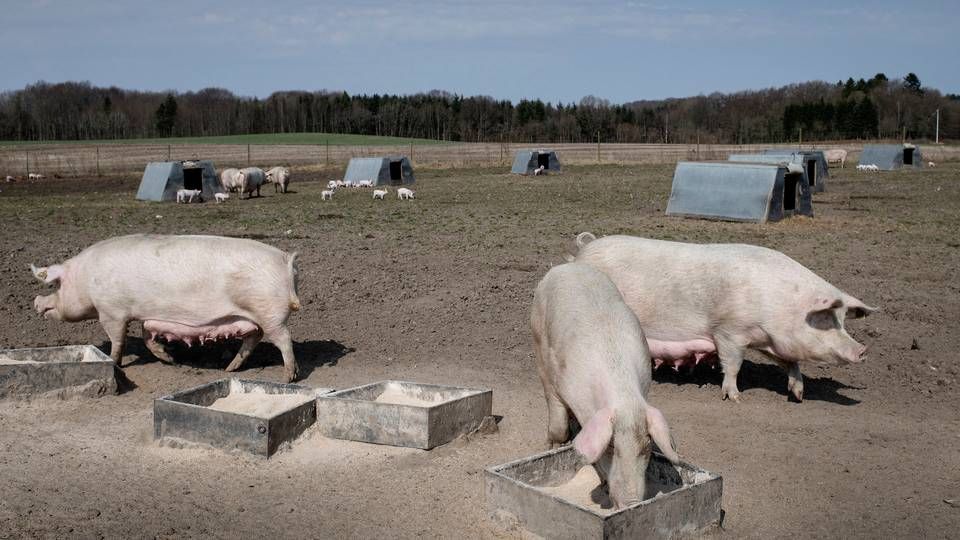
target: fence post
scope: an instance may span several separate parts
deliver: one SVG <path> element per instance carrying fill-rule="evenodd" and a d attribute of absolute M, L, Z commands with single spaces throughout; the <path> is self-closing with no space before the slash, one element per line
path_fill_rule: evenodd
<path fill-rule="evenodd" d="M 599 164 L 601 163 L 600 150 L 600 132 L 598 129 L 597 136 L 597 163 Z"/>
<path fill-rule="evenodd" d="M 248 144 L 247 147 L 247 163 L 248 167 L 251 166 L 251 153 L 250 144 Z"/>
<path fill-rule="evenodd" d="M 412 164 L 414 160 L 414 153 L 413 142 L 411 139 L 410 146 L 410 155 L 409 159 Z"/>
<path fill-rule="evenodd" d="M 329 166 L 330 162 L 329 139 L 325 139 L 326 154 L 326 158 L 325 162 L 327 166 Z"/>
<path fill-rule="evenodd" d="M 168 144 L 167 153 L 167 161 L 170 161 L 171 159 L 171 146 L 172 145 Z"/>
<path fill-rule="evenodd" d="M 100 161 L 100 155 L 99 146 L 97 146 L 96 149 L 96 164 L 97 176 L 99 177 L 101 176 Z"/>
<path fill-rule="evenodd" d="M 25 150 L 26 164 L 26 175 L 29 179 L 30 172 L 29 153 L 28 149 L 26 152 Z"/>

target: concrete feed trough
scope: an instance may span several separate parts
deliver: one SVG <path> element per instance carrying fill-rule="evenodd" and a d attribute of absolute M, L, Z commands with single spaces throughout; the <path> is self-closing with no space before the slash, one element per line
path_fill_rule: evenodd
<path fill-rule="evenodd" d="M 117 391 L 114 362 L 109 357 L 91 345 L 67 346 L 43 348 L 11 349 L 0 351 L 0 398 L 56 393 L 56 397 L 85 396 L 96 397 Z"/>
<path fill-rule="evenodd" d="M 584 466 L 570 445 L 526 458 L 486 469 L 484 481 L 486 500 L 491 517 L 504 525 L 518 524 L 529 532 L 547 538 L 671 538 L 695 534 L 719 525 L 721 517 L 722 477 L 685 463 L 676 468 L 659 453 L 654 453 L 646 472 L 646 498 L 638 504 L 614 512 L 603 487 L 598 489 L 599 479 L 590 465 Z"/>
<path fill-rule="evenodd" d="M 275 453 L 281 444 L 294 439 L 315 422 L 316 416 L 315 400 L 317 395 L 330 392 L 330 389 L 317 389 L 296 385 L 234 379 L 222 379 L 154 400 L 154 439 L 171 438 L 206 444 L 226 450 L 240 450 L 267 457 Z"/>
<path fill-rule="evenodd" d="M 396 381 L 384 381 L 320 396 L 317 400 L 317 423 L 321 432 L 327 437 L 388 445 L 429 449 L 447 443 L 460 435 L 475 430 L 492 411 L 492 390 L 486 390 Z"/>

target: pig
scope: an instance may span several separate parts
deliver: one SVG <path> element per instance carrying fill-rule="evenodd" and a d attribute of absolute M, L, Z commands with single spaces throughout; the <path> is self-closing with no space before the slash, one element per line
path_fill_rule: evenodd
<path fill-rule="evenodd" d="M 399 188 L 397 191 L 398 199 L 403 200 L 407 199 L 407 200 L 415 198 L 415 192 L 407 188 Z"/>
<path fill-rule="evenodd" d="M 221 193 L 219 192 L 214 194 L 215 200 L 218 204 L 224 202 L 229 198 L 229 194 L 227 193 Z"/>
<path fill-rule="evenodd" d="M 644 333 L 636 316 L 627 305 L 614 283 L 603 273 L 585 264 L 574 262 L 557 266 L 549 270 L 536 288 L 530 318 L 537 368 L 544 390 L 548 411 L 548 441 L 553 448 L 569 441 L 569 413 L 573 414 L 582 428 L 572 442 L 580 462 L 592 464 L 609 488 L 610 497 L 617 509 L 641 502 L 645 492 L 645 472 L 651 456 L 651 438 L 674 465 L 681 461 L 673 446 L 668 425 L 662 413 L 646 401 L 651 382 L 651 361 Z"/>
<path fill-rule="evenodd" d="M 847 150 L 841 149 L 830 149 L 824 151 L 824 157 L 828 164 L 836 163 L 840 164 L 842 169 L 844 167 L 846 158 L 848 154 Z"/>
<path fill-rule="evenodd" d="M 800 402 L 803 397 L 803 381 L 799 363 L 861 363 L 865 358 L 867 348 L 849 336 L 844 327 L 845 319 L 864 317 L 877 310 L 838 289 L 786 255 L 763 247 L 739 244 L 691 244 L 625 236 L 608 236 L 597 240 L 591 233 L 582 233 L 576 237 L 573 260 L 590 265 L 607 274 L 616 285 L 644 328 L 654 363 L 693 364 L 705 359 L 719 359 L 724 375 L 720 397 L 737 402 L 741 401 L 737 378 L 746 349 L 758 350 L 788 371 L 787 390 Z"/>
<path fill-rule="evenodd" d="M 65 262 L 41 268 L 30 265 L 35 277 L 48 284 L 59 283 L 59 289 L 52 294 L 35 297 L 35 310 L 45 318 L 71 322 L 98 318 L 111 342 L 111 358 L 120 366 L 128 323 L 142 320 L 145 344 L 154 355 L 166 362 L 173 361 L 157 338 L 187 343 L 242 338 L 242 345 L 226 371 L 236 371 L 264 337 L 281 350 L 287 382 L 298 376 L 298 368 L 286 322 L 291 313 L 300 309 L 297 288 L 296 254 L 289 254 L 268 245 L 248 239 L 192 235 L 178 236 L 138 234 L 111 238 L 92 245 Z"/>
<path fill-rule="evenodd" d="M 268 170 L 265 174 L 265 181 L 268 183 L 273 183 L 275 188 L 275 193 L 278 191 L 285 194 L 290 181 L 291 175 L 290 170 L 286 167 L 275 167 Z"/>
<path fill-rule="evenodd" d="M 252 197 L 254 190 L 259 198 L 260 196 L 260 188 L 266 181 L 265 173 L 262 169 L 255 167 L 248 167 L 240 170 L 238 177 L 240 185 L 239 189 L 240 193 L 239 198 L 242 198 L 244 193 L 248 194 L 248 199 Z"/>
<path fill-rule="evenodd" d="M 202 202 L 202 190 L 197 190 L 179 189 L 176 194 L 176 203 L 192 203 L 195 198 Z"/>
<path fill-rule="evenodd" d="M 240 170 L 235 168 L 227 168 L 220 173 L 221 184 L 224 189 L 230 192 L 237 192 L 241 187 L 240 174 Z"/>

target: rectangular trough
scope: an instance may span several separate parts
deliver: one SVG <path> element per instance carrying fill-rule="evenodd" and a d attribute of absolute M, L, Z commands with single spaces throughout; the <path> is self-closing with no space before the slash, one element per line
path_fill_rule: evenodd
<path fill-rule="evenodd" d="M 96 397 L 117 392 L 114 363 L 110 357 L 91 345 L 75 345 L 69 346 L 39 348 L 9 349 L 0 351 L 0 398 L 56 393 L 57 397 L 84 396 Z"/>
<path fill-rule="evenodd" d="M 571 445 L 486 469 L 484 480 L 486 501 L 492 518 L 504 524 L 518 524 L 529 532 L 545 538 L 674 538 L 695 535 L 718 525 L 721 519 L 722 477 L 686 463 L 676 467 L 655 451 L 646 472 L 646 498 L 638 504 L 613 512 L 604 488 L 590 490 L 600 481 L 589 481 L 592 472 L 590 465 L 578 472 L 580 464 Z"/>
<path fill-rule="evenodd" d="M 156 399 L 154 403 L 154 438 L 159 439 L 167 437 L 205 444 L 227 450 L 240 450 L 267 457 L 275 453 L 282 443 L 293 440 L 314 423 L 316 418 L 315 396 L 332 391 L 328 389 L 315 389 L 304 386 L 227 378 L 219 380 Z"/>
<path fill-rule="evenodd" d="M 380 444 L 428 449 L 447 443 L 460 435 L 474 431 L 488 415 L 492 415 L 492 390 L 396 381 L 382 381 L 375 383 L 344 390 L 317 397 L 317 423 L 321 433 L 328 437 Z"/>

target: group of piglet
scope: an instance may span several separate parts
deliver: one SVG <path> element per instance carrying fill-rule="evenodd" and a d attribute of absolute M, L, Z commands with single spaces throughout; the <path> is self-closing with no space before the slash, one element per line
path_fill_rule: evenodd
<path fill-rule="evenodd" d="M 723 370 L 722 397 L 741 401 L 736 379 L 747 348 L 759 351 L 788 371 L 788 392 L 801 401 L 804 387 L 799 363 L 860 363 L 867 350 L 844 331 L 845 319 L 863 317 L 876 310 L 838 289 L 781 252 L 755 246 L 734 244 L 691 244 L 622 236 L 595 237 L 589 233 L 579 234 L 569 263 L 552 268 L 536 288 L 531 316 L 536 365 L 543 386 L 548 410 L 548 442 L 555 447 L 570 442 L 569 422 L 571 413 L 582 428 L 572 442 L 583 464 L 592 464 L 605 482 L 616 509 L 639 502 L 644 495 L 646 470 L 654 441 L 664 456 L 676 465 L 679 460 L 665 417 L 646 400 L 654 366 L 694 366 L 701 362 L 719 363 Z"/>
<path fill-rule="evenodd" d="M 354 182 L 347 180 L 330 180 L 327 185 L 327 189 L 321 192 L 321 200 L 332 200 L 334 195 L 339 188 L 375 188 L 375 183 L 371 180 L 362 180 Z M 407 188 L 398 188 L 396 197 L 400 200 L 407 200 L 415 198 L 415 192 Z M 385 196 L 389 194 L 389 186 L 386 186 L 381 189 L 373 189 L 373 200 L 384 200 Z"/>

